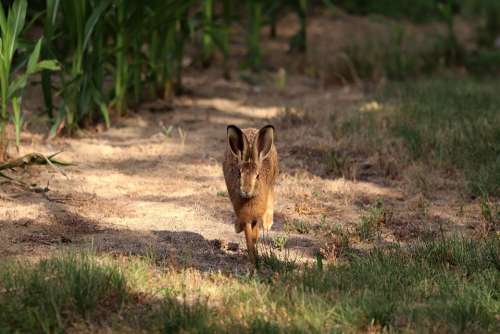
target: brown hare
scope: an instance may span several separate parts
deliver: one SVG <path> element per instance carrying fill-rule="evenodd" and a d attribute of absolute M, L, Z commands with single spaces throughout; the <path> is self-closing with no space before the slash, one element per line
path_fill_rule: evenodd
<path fill-rule="evenodd" d="M 265 126 L 259 130 L 252 128 L 242 129 L 230 124 L 227 128 L 227 144 L 223 166 L 223 172 L 230 199 L 236 215 L 235 228 L 236 233 L 244 231 L 250 260 L 257 265 L 257 253 L 256 244 L 259 234 L 259 227 L 262 226 L 266 231 L 270 229 L 273 223 L 274 184 L 278 175 L 278 157 L 274 142 L 274 127 L 270 125 Z"/>

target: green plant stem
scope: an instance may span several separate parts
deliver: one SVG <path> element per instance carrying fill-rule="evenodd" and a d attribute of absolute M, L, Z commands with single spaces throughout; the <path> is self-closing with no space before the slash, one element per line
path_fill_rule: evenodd
<path fill-rule="evenodd" d="M 205 67 L 209 66 L 212 60 L 213 52 L 212 26 L 213 24 L 212 20 L 213 18 L 213 0 L 203 0 L 203 39 L 202 62 Z"/>
<path fill-rule="evenodd" d="M 262 17 L 262 4 L 261 0 L 249 0 L 249 14 L 248 43 L 248 51 L 247 58 L 248 64 L 252 70 L 256 71 L 260 70 L 261 64 L 260 36 L 261 23 Z"/>
<path fill-rule="evenodd" d="M 126 92 L 127 72 L 126 51 L 127 44 L 126 46 L 125 7 L 123 0 L 119 0 L 117 3 L 117 10 L 118 30 L 116 38 L 116 63 L 115 86 L 115 96 L 116 108 L 119 114 L 124 114 L 126 107 Z"/>

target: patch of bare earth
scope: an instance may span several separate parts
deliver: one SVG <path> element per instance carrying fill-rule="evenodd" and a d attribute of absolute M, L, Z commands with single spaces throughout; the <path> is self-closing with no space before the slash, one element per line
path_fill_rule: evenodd
<path fill-rule="evenodd" d="M 226 195 L 221 165 L 224 150 L 227 124 L 259 127 L 269 122 L 276 124 L 281 173 L 277 187 L 275 223 L 267 241 L 278 235 L 288 235 L 285 247 L 298 259 L 311 260 L 324 244 L 323 236 L 313 233 L 324 225 L 335 224 L 352 231 L 376 200 L 382 199 L 389 218 L 384 220 L 381 229 L 383 242 L 407 241 L 421 236 L 423 232 L 431 234 L 465 228 L 479 219 L 480 214 L 477 203 L 465 200 L 439 176 L 428 187 L 436 190 L 429 195 L 412 187 L 412 182 L 405 179 L 409 170 L 399 170 L 393 175 L 383 174 L 376 153 L 360 155 L 335 138 L 332 122 L 340 122 L 346 114 L 358 112 L 360 103 L 366 98 L 360 89 L 332 86 L 321 88 L 317 81 L 303 75 L 289 75 L 285 89 L 277 89 L 273 75 L 263 76 L 253 85 L 238 79 L 227 81 L 220 79 L 222 73 L 215 71 L 186 73 L 185 84 L 194 94 L 175 99 L 172 110 L 163 110 L 162 105 L 151 103 L 140 106 L 138 113 L 115 122 L 112 129 L 104 132 L 87 131 L 77 138 L 58 138 L 49 142 L 36 132 L 24 131 L 20 155 L 34 151 L 48 154 L 58 151 L 65 151 L 60 157 L 77 165 L 64 168 L 67 178 L 50 168 L 35 167 L 11 175 L 48 188 L 49 192 L 35 193 L 7 184 L 0 184 L 0 258 L 42 256 L 67 247 L 93 247 L 96 251 L 120 255 L 135 254 L 151 254 L 173 265 L 192 267 L 202 270 L 238 271 L 246 268 L 244 236 L 234 233 L 232 208 Z M 352 156 L 345 177 L 331 171 L 324 159 L 334 149 L 339 149 L 344 156 Z M 284 38 L 271 42 L 282 54 L 288 40 Z M 39 99 L 26 105 L 33 110 L 41 105 Z M 314 22 L 310 33 L 318 38 L 318 27 Z M 309 228 L 299 231 L 292 227 L 298 222 Z M 394 156 L 396 170 L 401 167 Z"/>

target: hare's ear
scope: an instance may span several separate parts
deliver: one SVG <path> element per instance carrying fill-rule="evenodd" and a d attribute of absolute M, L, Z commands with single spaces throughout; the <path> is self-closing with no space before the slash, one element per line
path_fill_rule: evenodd
<path fill-rule="evenodd" d="M 246 142 L 246 138 L 241 129 L 234 125 L 228 125 L 227 128 L 227 136 L 229 147 L 233 155 L 238 158 L 242 159 L 247 146 Z"/>
<path fill-rule="evenodd" d="M 273 145 L 274 139 L 274 127 L 271 125 L 267 125 L 260 129 L 257 134 L 255 138 L 254 149 L 257 156 L 260 160 L 266 159 L 270 152 Z"/>

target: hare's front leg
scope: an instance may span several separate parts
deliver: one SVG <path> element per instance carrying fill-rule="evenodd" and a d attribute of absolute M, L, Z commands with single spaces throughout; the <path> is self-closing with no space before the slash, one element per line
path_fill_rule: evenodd
<path fill-rule="evenodd" d="M 268 232 L 271 228 L 273 224 L 273 215 L 274 209 L 273 211 L 274 205 L 274 195 L 272 189 L 268 194 L 266 210 L 262 218 L 263 225 L 264 231 Z"/>
<path fill-rule="evenodd" d="M 244 231 L 246 239 L 247 248 L 249 259 L 254 265 L 257 265 L 258 255 L 256 245 L 257 240 L 258 236 L 258 224 L 246 223 L 244 226 Z"/>

